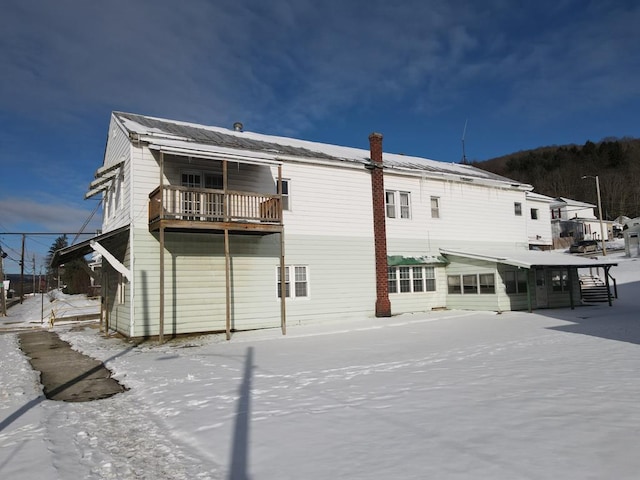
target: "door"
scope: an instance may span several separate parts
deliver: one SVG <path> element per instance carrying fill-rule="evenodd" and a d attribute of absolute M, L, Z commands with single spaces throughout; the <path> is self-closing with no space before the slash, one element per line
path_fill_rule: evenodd
<path fill-rule="evenodd" d="M 536 291 L 536 308 L 544 308 L 548 307 L 548 292 L 546 284 L 546 272 L 544 268 L 539 268 L 535 270 Z"/>
<path fill-rule="evenodd" d="M 181 199 L 183 219 L 190 220 L 194 220 L 198 219 L 201 212 L 201 193 L 193 190 L 182 191 Z M 201 174 L 197 172 L 182 172 L 181 185 L 189 189 L 201 189 Z"/>

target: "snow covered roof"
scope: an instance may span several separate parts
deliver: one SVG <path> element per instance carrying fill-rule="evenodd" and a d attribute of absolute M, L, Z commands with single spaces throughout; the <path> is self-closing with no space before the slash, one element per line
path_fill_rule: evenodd
<path fill-rule="evenodd" d="M 547 203 L 551 203 L 555 200 L 551 197 L 537 193 L 530 191 L 526 193 L 526 198 L 529 200 L 533 200 Z"/>
<path fill-rule="evenodd" d="M 494 250 L 462 250 L 440 249 L 441 253 L 445 255 L 451 255 L 495 262 L 529 269 L 535 266 L 578 267 L 576 268 L 599 267 L 617 265 L 617 262 L 611 260 L 606 258 L 590 258 L 555 252 L 518 249 L 508 250 L 501 249 L 500 251 Z"/>
<path fill-rule="evenodd" d="M 563 197 L 557 197 L 556 199 L 555 197 L 553 204 L 556 205 L 561 204 L 565 204 L 568 206 L 586 208 L 595 208 L 595 205 Z"/>
<path fill-rule="evenodd" d="M 120 112 L 113 112 L 114 116 L 129 133 L 130 137 L 139 139 L 161 147 L 171 147 L 220 153 L 247 155 L 257 155 L 261 158 L 281 161 L 299 159 L 337 161 L 361 164 L 370 164 L 370 150 L 321 143 L 223 128 Z M 423 158 L 398 154 L 383 153 L 383 163 L 386 168 L 400 170 L 418 172 L 425 174 L 465 177 L 470 180 L 479 179 L 510 184 L 516 187 L 531 189 L 531 186 L 480 169 L 469 165 L 450 163 Z"/>

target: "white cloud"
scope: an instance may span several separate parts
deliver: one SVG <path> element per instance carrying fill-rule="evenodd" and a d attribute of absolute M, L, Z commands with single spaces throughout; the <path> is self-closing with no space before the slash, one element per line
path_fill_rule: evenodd
<path fill-rule="evenodd" d="M 37 202 L 27 198 L 10 197 L 0 199 L 0 212 L 2 212 L 2 224 L 3 228 L 15 233 L 22 232 L 35 232 L 78 233 L 91 214 L 94 204 L 90 204 L 90 208 L 80 208 L 75 204 L 51 202 Z M 86 233 L 94 232 L 101 228 L 101 211 L 98 211 L 87 225 L 84 231 Z"/>

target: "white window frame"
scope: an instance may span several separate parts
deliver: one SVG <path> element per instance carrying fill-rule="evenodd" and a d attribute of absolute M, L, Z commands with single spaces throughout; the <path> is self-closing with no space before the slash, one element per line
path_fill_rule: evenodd
<path fill-rule="evenodd" d="M 411 201 L 410 192 L 403 191 L 399 191 L 398 194 L 399 200 L 398 204 L 399 206 L 400 214 L 399 218 L 404 219 L 411 219 Z"/>
<path fill-rule="evenodd" d="M 282 178 L 282 206 L 283 210 L 287 211 L 291 211 L 291 180 L 287 178 Z M 276 195 L 278 192 L 278 186 L 276 180 Z"/>
<path fill-rule="evenodd" d="M 310 298 L 310 292 L 309 269 L 308 265 L 285 265 L 285 281 L 286 289 L 285 298 L 290 299 L 306 299 Z M 276 266 L 276 297 L 280 299 L 281 290 L 280 277 L 280 266 Z M 299 289 L 297 289 L 303 285 L 305 290 L 304 294 L 299 293 Z M 300 273 L 304 273 L 304 278 L 299 280 L 297 275 Z"/>
<path fill-rule="evenodd" d="M 496 293 L 496 275 L 492 272 L 485 272 L 483 273 L 457 274 L 447 276 L 447 293 L 454 295 L 487 295 Z M 492 282 L 482 282 L 480 277 L 492 277 Z M 491 291 L 483 291 L 483 285 L 489 285 Z M 453 287 L 456 291 L 451 291 Z"/>
<path fill-rule="evenodd" d="M 531 208 L 530 211 L 531 219 L 534 220 L 538 220 L 539 218 L 539 209 L 535 208 Z"/>
<path fill-rule="evenodd" d="M 385 190 L 385 214 L 387 218 L 395 218 L 405 220 L 411 220 L 411 193 L 407 191 Z"/>
<path fill-rule="evenodd" d="M 430 199 L 431 214 L 431 218 L 440 218 L 440 197 L 435 196 L 431 196 Z"/>
<path fill-rule="evenodd" d="M 121 274 L 118 274 L 118 279 L 116 296 L 118 304 L 123 305 L 126 303 L 126 287 L 127 281 L 125 276 Z"/>
<path fill-rule="evenodd" d="M 390 190 L 385 190 L 385 213 L 387 218 L 396 218 L 396 207 L 395 192 Z"/>
<path fill-rule="evenodd" d="M 522 203 L 520 202 L 514 202 L 514 214 L 517 216 L 522 216 Z"/>
<path fill-rule="evenodd" d="M 436 282 L 435 267 L 427 265 L 400 265 L 396 266 L 389 266 L 387 269 L 388 292 L 391 294 L 422 293 L 422 294 L 435 292 L 437 288 Z M 420 289 L 415 288 L 419 281 Z"/>

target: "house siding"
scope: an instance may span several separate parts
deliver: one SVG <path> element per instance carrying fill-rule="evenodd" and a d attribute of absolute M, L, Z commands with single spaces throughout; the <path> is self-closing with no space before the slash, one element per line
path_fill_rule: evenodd
<path fill-rule="evenodd" d="M 385 174 L 385 190 L 411 192 L 411 219 L 387 218 L 387 232 L 390 251 L 395 248 L 393 243 L 400 239 L 422 239 L 422 245 L 441 246 L 450 246 L 450 241 L 494 243 L 526 245 L 526 215 L 516 216 L 514 212 L 514 203 L 518 202 L 525 208 L 525 192 L 515 189 L 501 188 L 458 181 L 452 181 Z M 437 197 L 439 201 L 439 218 L 431 218 L 431 197 Z"/>
<path fill-rule="evenodd" d="M 116 121 L 112 117 L 109 128 L 109 139 L 105 150 L 104 167 L 108 167 L 117 163 L 123 160 L 123 164 L 120 170 L 120 181 L 117 176 L 111 183 L 110 187 L 103 195 L 103 210 L 108 199 L 110 196 L 110 206 L 108 214 L 103 216 L 103 232 L 107 232 L 119 228 L 128 224 L 131 217 L 132 166 L 131 161 L 131 145 L 128 137 Z M 118 185 L 120 190 L 117 195 L 115 190 Z"/>
<path fill-rule="evenodd" d="M 300 324 L 321 320 L 334 320 L 353 316 L 372 315 L 375 298 L 375 286 L 373 282 L 373 249 L 370 240 L 362 238 L 342 238 L 294 235 L 286 238 L 286 264 L 307 266 L 309 296 L 286 300 L 287 324 Z M 206 331 L 221 331 L 226 329 L 226 284 L 223 234 L 184 234 L 165 232 L 165 334 L 177 334 Z M 277 267 L 279 263 L 280 243 L 278 234 L 261 237 L 230 235 L 231 277 L 231 328 L 240 330 L 280 326 L 280 301 L 277 295 Z M 137 286 L 135 300 L 136 320 L 132 336 L 157 335 L 159 330 L 160 285 L 159 280 L 159 242 L 156 235 L 141 231 L 136 231 L 137 266 L 135 280 Z"/>
<path fill-rule="evenodd" d="M 495 263 L 485 261 L 453 256 L 449 256 L 450 263 L 447 268 L 447 276 L 454 275 L 483 274 L 494 274 L 495 288 L 495 294 L 447 294 L 447 308 L 452 309 L 471 310 L 502 311 L 500 306 L 503 302 L 504 290 L 499 287 L 501 280 Z"/>

